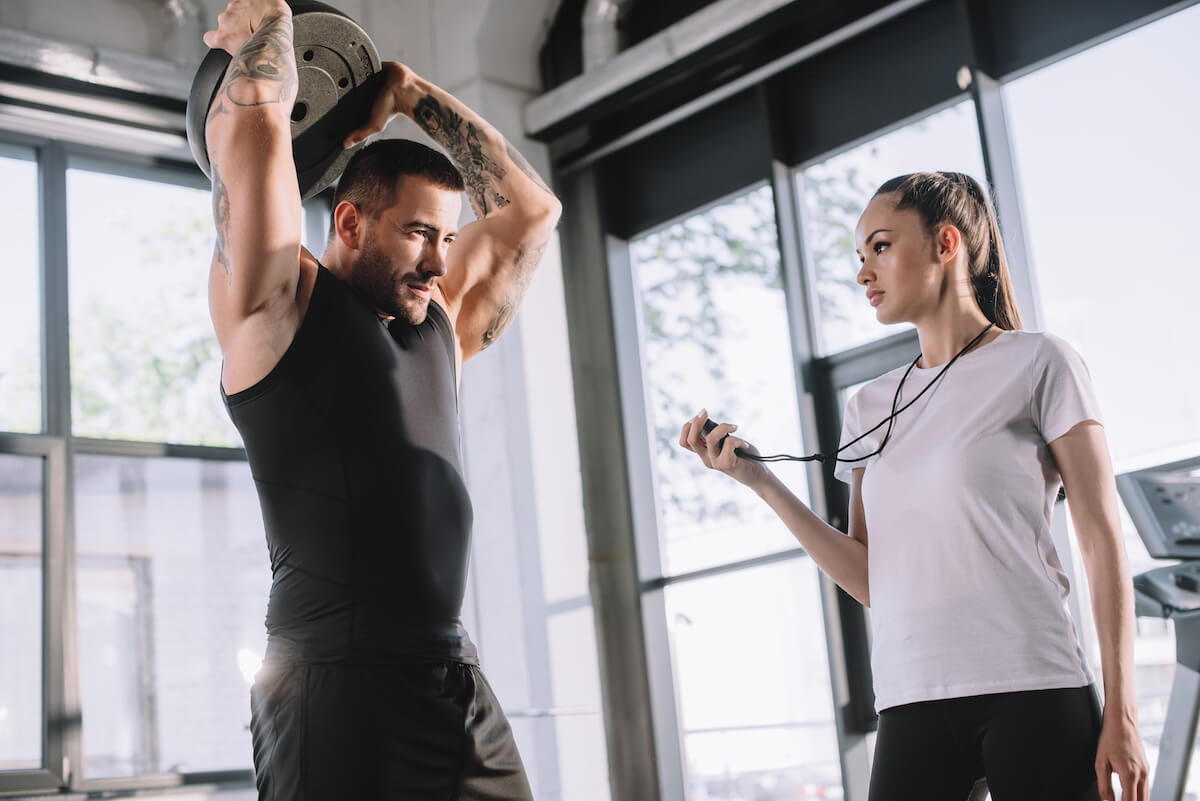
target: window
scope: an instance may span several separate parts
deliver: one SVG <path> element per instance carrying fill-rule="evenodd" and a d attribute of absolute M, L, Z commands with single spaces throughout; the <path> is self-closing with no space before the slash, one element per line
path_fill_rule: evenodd
<path fill-rule="evenodd" d="M 1010 83 L 1005 92 L 1031 251 L 1047 329 L 1071 341 L 1087 361 L 1105 419 L 1105 428 L 1117 472 L 1143 468 L 1200 454 L 1200 374 L 1195 369 L 1195 315 L 1192 291 L 1199 263 L 1190 240 L 1200 208 L 1194 188 L 1200 180 L 1200 163 L 1195 156 L 1194 132 L 1200 125 L 1200 113 L 1193 103 L 1164 102 L 1167 98 L 1190 97 L 1200 76 L 1200 57 L 1192 43 L 1200 32 L 1200 8 L 1190 8 Z M 1153 769 L 1174 666 L 1174 638 L 1168 622 L 1139 618 L 1135 654 L 1140 722 Z M 1127 518 L 1124 539 L 1134 574 L 1155 566 Z M 1193 767 L 1187 791 L 1200 793 L 1200 769 Z M 1093 638 L 1092 665 L 1099 667 Z"/>
<path fill-rule="evenodd" d="M 677 692 L 690 796 L 695 799 L 834 797 L 842 791 L 836 731 L 833 716 L 816 566 L 809 559 L 795 559 L 666 586 L 664 591 L 677 675 Z"/>
<path fill-rule="evenodd" d="M 0 771 L 33 770 L 42 766 L 42 725 L 43 713 L 42 680 L 43 625 L 42 614 L 42 531 L 43 462 L 42 458 L 0 454 L 0 642 L 5 657 L 0 660 Z"/>
<path fill-rule="evenodd" d="M 0 218 L 5 221 L 4 289 L 0 296 L 0 430 L 19 432 L 38 432 L 42 429 L 40 319 L 39 287 L 38 204 L 37 165 L 32 152 L 0 145 L 0 185 L 5 189 L 0 195 Z"/>
<path fill-rule="evenodd" d="M 64 688 L 78 684 L 82 706 L 83 764 L 74 766 L 72 787 L 81 781 L 201 771 L 234 783 L 249 777 L 248 687 L 264 647 L 262 617 L 270 581 L 257 498 L 241 450 L 226 446 L 239 442 L 218 397 L 219 356 L 205 305 L 212 240 L 210 198 L 202 180 L 182 167 L 140 165 L 91 152 L 84 158 L 60 141 L 40 140 L 25 149 L 0 144 L 0 173 L 9 188 L 1 212 L 16 222 L 0 306 L 0 432 L 0 523 L 0 790 L 52 788 L 62 783 L 62 761 L 75 728 L 59 726 Z M 71 365 L 68 382 L 42 381 L 42 342 L 48 365 Z M 53 421 L 73 418 L 71 432 L 43 429 L 43 405 Z M 78 662 L 59 658 L 63 641 L 79 643 Z M 40 310 L 63 309 L 56 328 Z M 70 616 L 60 614 L 68 598 L 77 605 Z M 66 516 L 66 497 L 74 498 L 74 515 Z M 61 335 L 68 317 L 71 338 Z"/>
<path fill-rule="evenodd" d="M 878 187 L 889 178 L 916 171 L 961 171 L 986 184 L 973 101 L 964 101 L 846 151 L 804 168 L 797 174 L 803 209 L 803 228 L 807 270 L 815 289 L 813 311 L 821 354 L 829 354 L 869 342 L 912 327 L 907 324 L 880 326 L 856 279 L 860 264 L 855 251 L 854 234 L 857 220 Z"/>
<path fill-rule="evenodd" d="M 250 768 L 249 689 L 266 645 L 263 618 L 270 581 L 257 496 L 245 462 L 78 455 L 75 461 L 78 596 L 85 769 L 87 778 Z"/>
<path fill-rule="evenodd" d="M 755 443 L 763 453 L 798 452 L 801 442 L 793 363 L 770 187 L 761 187 L 633 241 L 630 246 L 641 313 L 641 349 L 649 419 L 652 426 L 654 471 L 657 481 L 663 575 L 677 574 L 754 557 L 796 546 L 794 540 L 771 510 L 730 479 L 705 468 L 695 456 L 679 447 L 680 427 L 704 406 L 713 420 L 737 423 L 739 436 Z M 802 466 L 784 463 L 772 466 L 796 492 L 807 498 L 805 473 Z"/>
<path fill-rule="evenodd" d="M 682 424 L 705 406 L 713 419 L 738 423 L 739 433 L 767 453 L 801 451 L 802 442 L 790 331 L 781 272 L 771 187 L 751 189 L 630 242 L 634 289 L 640 313 L 639 344 L 657 507 L 660 578 L 650 577 L 645 614 L 664 614 L 674 669 L 674 686 L 686 782 L 692 799 L 791 798 L 803 787 L 842 789 L 817 570 L 779 519 L 754 494 L 728 477 L 707 469 L 678 443 Z M 772 468 L 798 496 L 807 501 L 807 476 L 802 464 L 772 464 Z"/>
<path fill-rule="evenodd" d="M 232 446 L 241 443 L 222 405 L 219 393 L 220 354 L 207 310 L 208 277 L 213 244 L 211 197 L 208 189 L 79 168 L 67 170 L 72 403 L 73 430 L 76 436 Z"/>

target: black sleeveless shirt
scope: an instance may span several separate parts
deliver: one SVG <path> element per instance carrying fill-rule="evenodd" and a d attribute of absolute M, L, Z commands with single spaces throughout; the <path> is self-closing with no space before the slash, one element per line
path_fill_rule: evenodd
<path fill-rule="evenodd" d="M 387 326 L 365 302 L 324 267 L 319 267 L 309 307 L 290 347 L 272 371 L 254 386 L 225 398 L 229 414 L 241 434 L 261 503 L 273 577 L 266 619 L 270 653 L 286 653 L 289 661 L 359 661 L 415 657 L 477 663 L 476 651 L 460 622 L 473 512 L 463 476 L 458 423 L 453 332 L 444 309 L 430 301 L 427 319 L 418 327 L 396 318 Z"/>

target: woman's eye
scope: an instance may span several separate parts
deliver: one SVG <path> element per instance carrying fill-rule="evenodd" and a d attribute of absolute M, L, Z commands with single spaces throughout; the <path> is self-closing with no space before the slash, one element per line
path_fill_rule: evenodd
<path fill-rule="evenodd" d="M 881 254 L 888 246 L 889 248 L 890 243 L 880 241 L 873 244 L 873 249 L 876 254 Z"/>

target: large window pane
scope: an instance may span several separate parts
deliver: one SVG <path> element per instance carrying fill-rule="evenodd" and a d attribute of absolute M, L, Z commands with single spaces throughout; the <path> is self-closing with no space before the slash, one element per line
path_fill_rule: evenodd
<path fill-rule="evenodd" d="M 786 799 L 841 797 L 842 787 L 816 566 L 804 557 L 781 563 L 668 586 L 665 599 L 676 664 L 676 681 L 690 799 L 782 801 Z"/>
<path fill-rule="evenodd" d="M 653 430 L 653 463 L 657 485 L 664 575 L 676 574 L 797 546 L 785 527 L 753 494 L 724 475 L 705 469 L 696 456 L 678 447 L 681 425 L 705 406 L 714 419 L 738 423 L 739 433 L 766 453 L 797 452 L 802 448 L 791 347 L 770 187 L 760 187 L 631 242 L 631 252 L 641 314 L 640 342 L 649 417 Z M 805 474 L 801 464 L 771 465 L 794 490 L 806 498 Z"/>
<path fill-rule="evenodd" d="M 1068 339 L 1086 359 L 1103 412 L 1115 468 L 1121 472 L 1200 454 L 1200 372 L 1195 369 L 1196 316 L 1193 291 L 1200 262 L 1191 240 L 1200 212 L 1200 161 L 1194 148 L 1200 113 L 1195 103 L 1169 100 L 1193 97 L 1200 78 L 1200 55 L 1193 43 L 1200 34 L 1200 8 L 1195 6 L 1010 83 L 1005 91 L 1030 246 L 1047 329 Z M 1135 652 L 1140 721 L 1153 765 L 1175 656 L 1171 628 L 1160 620 L 1139 620 Z M 1125 544 L 1135 574 L 1154 566 L 1131 524 L 1125 520 Z M 1200 793 L 1200 767 L 1193 767 L 1189 788 Z"/>
<path fill-rule="evenodd" d="M 79 616 L 85 769 L 88 778 L 144 774 L 250 768 L 251 762 L 248 690 L 265 646 L 264 616 L 270 576 L 258 502 L 246 463 L 80 455 L 75 462 Z"/>
<path fill-rule="evenodd" d="M 211 196 L 207 190 L 72 168 L 67 172 L 72 400 L 74 434 L 79 436 L 224 445 L 240 443 L 219 397 L 220 354 L 207 312 L 208 275 L 213 243 Z"/>
<path fill-rule="evenodd" d="M 825 355 L 870 342 L 911 327 L 908 323 L 885 326 L 876 321 L 874 309 L 865 301 L 865 290 L 855 282 L 860 263 L 855 253 L 854 232 L 856 221 L 877 188 L 890 177 L 918 171 L 960 171 L 985 182 L 985 175 L 973 102 L 968 100 L 803 169 L 797 176 L 802 197 L 805 263 L 815 287 L 814 311 L 820 351 Z"/>
<path fill-rule="evenodd" d="M 0 430 L 23 432 L 41 431 L 41 353 L 39 331 L 40 318 L 37 166 L 32 154 L 0 146 L 0 185 L 5 188 L 0 194 L 0 219 L 4 219 L 4 290 L 0 294 Z"/>
<path fill-rule="evenodd" d="M 39 769 L 42 765 L 43 700 L 42 696 L 43 652 L 42 621 L 43 460 L 39 457 L 0 455 L 0 771 Z"/>

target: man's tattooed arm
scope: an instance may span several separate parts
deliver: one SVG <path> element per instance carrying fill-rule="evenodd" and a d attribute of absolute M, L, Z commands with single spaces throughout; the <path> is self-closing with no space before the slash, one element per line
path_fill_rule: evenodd
<path fill-rule="evenodd" d="M 470 252 L 458 250 L 464 271 L 444 277 L 440 283 L 452 303 L 461 302 L 456 315 L 456 330 L 467 358 L 494 343 L 512 322 L 561 212 L 559 200 L 518 151 L 489 123 L 457 99 L 393 61 L 386 66 L 389 87 L 395 100 L 395 112 L 406 114 L 445 151 L 461 173 L 469 200 L 479 221 L 467 227 L 475 232 L 469 237 L 465 229 L 457 247 L 475 248 Z"/>
<path fill-rule="evenodd" d="M 227 284 L 231 286 L 233 277 L 231 264 L 226 252 L 226 243 L 229 238 L 229 224 L 230 220 L 228 191 L 220 176 L 220 170 L 215 162 L 212 162 L 212 200 L 214 221 L 216 230 L 215 260 L 225 271 Z"/>
<path fill-rule="evenodd" d="M 415 122 L 435 141 L 446 149 L 462 173 L 472 207 L 480 218 L 513 202 L 502 188 L 512 166 L 552 199 L 554 194 L 519 152 L 494 130 L 485 133 L 477 123 L 464 117 L 430 94 L 426 94 L 415 103 L 411 115 Z M 504 153 L 497 158 L 495 150 L 500 143 Z"/>
<path fill-rule="evenodd" d="M 480 343 L 480 350 L 485 349 L 494 343 L 507 328 L 515 317 L 518 308 L 528 287 L 534 271 L 545 252 L 546 243 L 533 247 L 519 250 L 514 267 L 514 278 L 483 334 Z"/>
<path fill-rule="evenodd" d="M 552 191 L 532 167 L 529 163 L 507 140 L 505 143 L 508 155 L 510 159 L 517 167 L 524 174 L 538 186 L 548 194 L 553 195 Z"/>
<path fill-rule="evenodd" d="M 246 182 L 260 179 L 246 177 L 246 169 L 251 160 L 259 160 L 265 132 L 269 127 L 281 136 L 290 136 L 289 117 L 298 86 L 292 35 L 292 17 L 285 9 L 264 16 L 254 32 L 236 49 L 208 113 L 205 138 L 209 153 L 212 181 L 212 208 L 216 237 L 213 263 L 224 270 L 227 286 L 234 287 L 235 249 L 232 234 L 232 214 L 249 215 L 261 221 L 273 214 L 269 209 L 240 207 L 231 212 L 231 187 L 238 198 L 245 197 Z M 254 112 L 241 118 L 246 124 L 233 125 L 237 115 Z"/>
<path fill-rule="evenodd" d="M 442 105 L 430 93 L 418 100 L 412 111 L 413 120 L 436 142 L 445 148 L 462 173 L 468 196 L 477 217 L 482 218 L 492 211 L 507 205 L 510 201 L 500 193 L 497 187 L 508 172 L 499 162 L 485 153 L 479 130 L 473 122 L 465 120 L 451 109 Z"/>
<path fill-rule="evenodd" d="M 276 14 L 263 19 L 260 27 L 245 43 L 234 57 L 227 68 L 223 84 L 215 99 L 208 118 L 209 123 L 218 115 L 230 112 L 235 108 L 276 104 L 285 105 L 290 114 L 290 105 L 294 100 L 298 86 L 293 43 L 293 23 L 290 15 Z"/>

